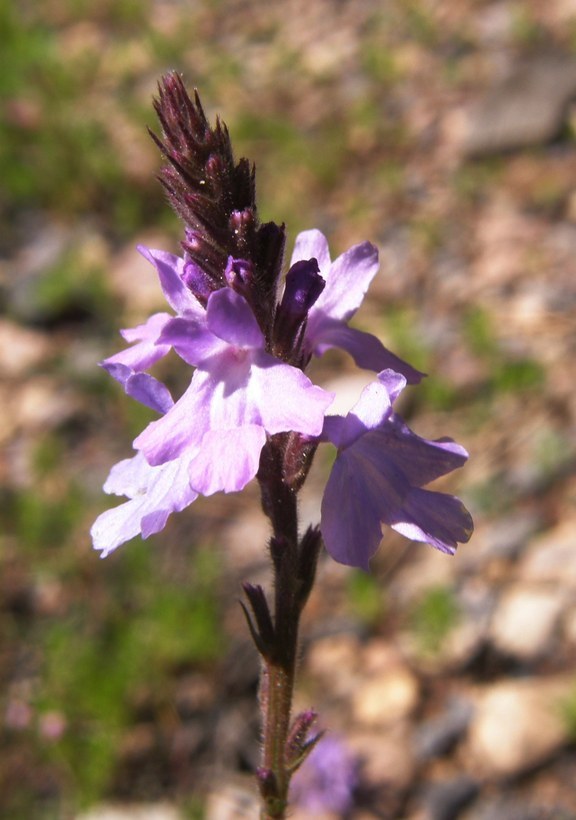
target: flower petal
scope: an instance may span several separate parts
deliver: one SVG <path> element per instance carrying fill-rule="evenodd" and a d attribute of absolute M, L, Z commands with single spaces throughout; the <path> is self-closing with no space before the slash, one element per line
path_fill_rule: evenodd
<path fill-rule="evenodd" d="M 170 320 L 165 326 L 159 342 L 171 345 L 180 357 L 186 362 L 194 366 L 199 366 L 212 357 L 226 350 L 228 345 L 207 329 L 205 321 L 201 322 L 195 319 L 190 319 L 183 317 L 177 317 Z"/>
<path fill-rule="evenodd" d="M 326 549 L 335 560 L 346 565 L 359 567 L 367 571 L 369 567 L 369 560 L 376 551 L 382 538 L 379 504 L 365 483 L 363 474 L 356 469 L 354 462 L 339 456 L 334 464 L 325 489 L 321 506 L 321 529 Z"/>
<path fill-rule="evenodd" d="M 290 264 L 290 268 L 297 262 L 314 258 L 317 260 L 320 270 L 324 279 L 331 264 L 328 242 L 325 236 L 318 229 L 313 229 L 299 233 L 296 239 L 294 248 Z"/>
<path fill-rule="evenodd" d="M 248 425 L 230 430 L 218 430 L 209 432 L 204 436 L 201 449 L 190 464 L 189 476 L 191 485 L 195 490 L 204 495 L 210 495 L 218 491 L 229 492 L 239 491 L 256 475 L 259 465 L 260 454 L 266 440 L 264 428 L 254 425 Z"/>
<path fill-rule="evenodd" d="M 321 273 L 326 280 L 326 287 L 310 311 L 310 318 L 317 312 L 321 313 L 325 316 L 343 321 L 348 321 L 361 304 L 371 282 L 379 269 L 378 249 L 368 241 L 354 246 L 346 251 L 334 261 L 327 271 L 320 265 Z"/>
<path fill-rule="evenodd" d="M 205 375 L 196 371 L 188 388 L 182 396 L 163 417 L 150 423 L 146 428 L 134 441 L 134 447 L 142 451 L 150 465 L 157 466 L 176 459 L 186 450 L 198 451 L 204 434 L 210 429 L 209 411 L 210 407 L 210 384 Z"/>
<path fill-rule="evenodd" d="M 101 551 L 103 558 L 120 545 L 140 534 L 145 538 L 163 528 L 169 515 L 173 512 L 181 511 L 196 499 L 198 494 L 191 489 L 188 477 L 189 460 L 184 458 L 159 467 L 150 467 L 139 453 L 134 458 L 125 460 L 115 465 L 105 485 L 105 491 L 129 496 L 130 500 L 101 514 L 96 520 L 91 530 L 94 548 Z"/>
<path fill-rule="evenodd" d="M 392 409 L 392 401 L 401 392 L 405 379 L 392 371 L 383 371 L 377 381 L 365 388 L 359 401 L 346 418 L 339 422 L 326 420 L 323 436 L 337 444 L 339 450 L 328 481 L 322 503 L 321 529 L 328 551 L 340 562 L 366 568 L 380 540 L 381 525 L 386 524 L 409 538 L 426 542 L 445 552 L 454 552 L 458 542 L 466 542 L 470 537 L 473 525 L 469 514 L 457 498 L 439 493 L 420 489 L 422 485 L 461 466 L 469 456 L 464 449 L 449 439 L 430 441 L 416 436 Z"/>
<path fill-rule="evenodd" d="M 157 344 L 164 327 L 172 318 L 168 313 L 158 313 L 150 317 L 147 322 L 134 328 L 121 331 L 123 337 L 129 342 L 136 342 L 133 346 L 111 356 L 100 362 L 101 366 L 109 372 L 116 379 L 110 365 L 120 364 L 135 372 L 140 372 L 148 369 L 169 352 L 170 348 L 169 344 Z"/>
<path fill-rule="evenodd" d="M 410 384 L 418 384 L 425 375 L 387 349 L 378 338 L 370 334 L 348 326 L 318 313 L 310 316 L 309 322 L 306 333 L 306 341 L 310 348 L 310 352 L 320 356 L 329 349 L 337 347 L 349 353 L 359 367 L 377 372 L 387 369 L 391 369 L 403 375 Z"/>
<path fill-rule="evenodd" d="M 236 347 L 245 348 L 264 348 L 264 338 L 252 311 L 245 299 L 239 294 L 229 288 L 224 288 L 210 295 L 207 307 L 207 322 L 209 330 L 221 339 Z"/>
<path fill-rule="evenodd" d="M 278 363 L 269 354 L 262 353 L 258 358 L 258 364 L 253 366 L 248 393 L 253 408 L 258 410 L 258 414 L 267 432 L 271 434 L 291 430 L 313 436 L 321 435 L 325 412 L 334 399 L 334 395 L 313 384 L 303 372 L 292 366 Z M 256 422 L 257 416 L 253 413 L 251 420 Z"/>
<path fill-rule="evenodd" d="M 376 430 L 364 436 L 361 445 L 362 449 L 372 456 L 375 463 L 382 461 L 402 472 L 413 487 L 420 487 L 461 467 L 468 459 L 468 452 L 455 442 L 448 439 L 435 441 L 422 438 L 416 435 L 398 415 L 392 414 L 390 421 L 383 430 Z"/>
<path fill-rule="evenodd" d="M 203 308 L 183 282 L 182 277 L 185 271 L 185 259 L 161 250 L 151 249 L 139 244 L 137 249 L 148 261 L 156 267 L 159 277 L 162 290 L 166 299 L 172 308 L 180 315 L 190 312 L 200 316 L 203 312 Z"/>
<path fill-rule="evenodd" d="M 472 518 L 460 500 L 454 496 L 422 489 L 413 488 L 405 500 L 402 510 L 396 514 L 397 522 L 388 521 L 391 527 L 406 537 L 412 540 L 425 542 L 446 553 L 454 554 L 459 543 L 466 543 L 471 537 L 473 530 Z"/>

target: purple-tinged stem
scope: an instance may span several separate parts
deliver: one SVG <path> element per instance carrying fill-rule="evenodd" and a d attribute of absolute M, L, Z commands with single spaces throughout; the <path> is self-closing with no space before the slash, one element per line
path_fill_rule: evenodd
<path fill-rule="evenodd" d="M 291 714 L 297 655 L 299 620 L 313 583 L 320 540 L 319 532 L 310 529 L 299 542 L 296 490 L 289 486 L 284 477 L 286 445 L 285 437 L 276 437 L 267 443 L 262 454 L 259 476 L 264 510 L 271 520 L 273 531 L 270 548 L 274 572 L 274 603 L 273 634 L 264 644 L 260 692 L 263 727 L 262 765 L 257 774 L 263 801 L 262 818 L 266 820 L 281 820 L 286 817 L 290 780 L 294 770 L 294 752 L 289 741 L 294 734 Z M 259 607 L 251 600 L 257 620 Z"/>

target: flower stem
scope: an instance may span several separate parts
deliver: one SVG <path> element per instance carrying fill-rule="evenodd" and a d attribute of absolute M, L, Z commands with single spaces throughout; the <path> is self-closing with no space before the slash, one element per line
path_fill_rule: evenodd
<path fill-rule="evenodd" d="M 291 714 L 297 655 L 298 632 L 301 613 L 312 585 L 320 539 L 307 534 L 299 542 L 296 492 L 283 479 L 284 441 L 270 440 L 264 448 L 259 475 L 264 510 L 271 520 L 273 531 L 270 548 L 274 572 L 274 619 L 273 638 L 263 656 L 260 693 L 263 727 L 263 742 L 262 765 L 258 774 L 263 801 L 262 819 L 267 820 L 281 820 L 286 817 L 290 779 L 294 769 L 288 750 L 288 741 L 291 728 Z M 304 553 L 312 558 L 303 558 Z"/>

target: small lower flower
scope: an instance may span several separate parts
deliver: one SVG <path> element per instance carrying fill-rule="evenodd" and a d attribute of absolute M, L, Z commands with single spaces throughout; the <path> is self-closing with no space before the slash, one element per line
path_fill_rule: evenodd
<path fill-rule="evenodd" d="M 385 370 L 363 392 L 359 401 L 346 417 L 327 416 L 322 437 L 338 446 L 338 454 L 324 492 L 321 514 L 321 529 L 326 548 L 334 559 L 342 563 L 368 569 L 369 560 L 376 551 L 382 536 L 381 525 L 385 524 L 412 540 L 427 542 L 441 551 L 453 554 L 458 543 L 468 541 L 473 531 L 472 519 L 460 500 L 452 496 L 422 489 L 423 485 L 463 465 L 469 456 L 464 448 L 449 439 L 431 441 L 418 437 L 392 409 L 393 403 L 406 384 L 406 378 L 391 370 Z"/>
<path fill-rule="evenodd" d="M 342 816 L 351 810 L 353 805 L 354 791 L 358 784 L 358 761 L 342 740 L 335 736 L 329 735 L 323 736 L 293 777 L 290 795 L 293 802 L 311 814 L 318 814 L 329 812 Z"/>

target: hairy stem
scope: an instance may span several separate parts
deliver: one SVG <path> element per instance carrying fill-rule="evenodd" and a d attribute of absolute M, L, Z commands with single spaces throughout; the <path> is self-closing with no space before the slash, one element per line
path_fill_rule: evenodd
<path fill-rule="evenodd" d="M 279 442 L 269 441 L 261 465 L 260 481 L 264 508 L 272 523 L 271 555 L 274 569 L 274 643 L 263 657 L 260 697 L 263 721 L 263 757 L 259 776 L 264 805 L 261 816 L 266 820 L 286 818 L 291 771 L 287 757 L 287 742 L 291 726 L 291 712 L 297 654 L 298 631 L 300 616 L 306 597 L 301 594 L 304 586 L 301 569 L 296 494 L 283 480 L 283 448 Z"/>

